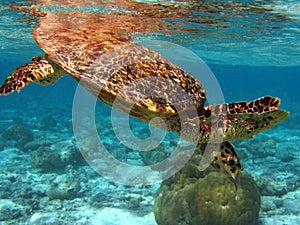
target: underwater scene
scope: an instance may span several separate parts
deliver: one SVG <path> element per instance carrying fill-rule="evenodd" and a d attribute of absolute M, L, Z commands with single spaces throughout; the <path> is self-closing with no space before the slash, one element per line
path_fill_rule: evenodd
<path fill-rule="evenodd" d="M 187 0 L 37 0 L 17 1 L 5 0 L 0 3 L 0 218 L 0 224 L 109 225 L 291 225 L 300 224 L 300 65 L 300 1 L 205 1 Z"/>

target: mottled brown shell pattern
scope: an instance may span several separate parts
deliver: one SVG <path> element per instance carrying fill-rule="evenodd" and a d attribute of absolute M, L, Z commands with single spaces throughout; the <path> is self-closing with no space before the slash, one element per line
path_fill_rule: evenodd
<path fill-rule="evenodd" d="M 70 74 L 101 100 L 111 105 L 117 95 L 125 104 L 133 105 L 132 114 L 137 115 L 143 120 L 147 122 L 159 114 L 160 116 L 174 114 L 178 111 L 186 110 L 185 102 L 190 100 L 194 106 L 196 111 L 202 110 L 206 99 L 205 91 L 202 85 L 193 76 L 154 51 L 132 42 L 125 38 L 122 38 L 121 34 L 107 24 L 109 15 L 103 15 L 88 13 L 73 12 L 69 13 L 60 13 L 53 15 L 49 14 L 41 20 L 38 28 L 34 30 L 33 35 L 40 47 L 44 50 L 48 57 Z M 152 79 L 148 90 L 144 90 L 146 85 L 138 85 L 137 79 L 153 77 L 158 78 L 156 82 Z M 187 94 L 179 98 L 176 94 L 178 89 L 182 89 Z M 114 15 L 115 20 L 124 20 L 123 15 Z M 124 92 L 125 86 L 132 86 Z M 151 90 L 150 97 L 147 93 Z M 147 83 L 147 79 L 143 80 Z"/>

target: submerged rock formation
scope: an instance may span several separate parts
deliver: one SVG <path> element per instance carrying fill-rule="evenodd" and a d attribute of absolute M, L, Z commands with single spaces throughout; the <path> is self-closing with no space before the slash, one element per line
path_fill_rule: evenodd
<path fill-rule="evenodd" d="M 18 148 L 23 149 L 25 144 L 32 141 L 33 139 L 33 135 L 32 130 L 25 125 L 23 124 L 15 123 L 7 128 L 2 134 L 2 141 L 3 141 L 5 146 L 13 147 L 17 147 Z"/>
<path fill-rule="evenodd" d="M 202 172 L 200 172 L 197 166 L 201 156 L 196 154 L 189 163 L 180 171 L 174 176 L 163 182 L 158 192 L 157 198 L 155 202 L 154 209 L 155 218 L 158 225 L 221 225 L 256 225 L 258 220 L 260 207 L 260 194 L 256 185 L 252 177 L 247 172 L 243 171 L 239 174 L 237 181 L 237 191 L 232 179 L 221 173 L 217 172 L 210 168 Z"/>

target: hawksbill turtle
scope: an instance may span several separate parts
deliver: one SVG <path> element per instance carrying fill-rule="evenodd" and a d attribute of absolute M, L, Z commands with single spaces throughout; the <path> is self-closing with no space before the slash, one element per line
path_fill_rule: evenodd
<path fill-rule="evenodd" d="M 155 118 L 160 118 L 155 125 L 169 131 L 178 133 L 183 139 L 199 144 L 221 139 L 222 143 L 212 152 L 212 165 L 216 168 L 235 179 L 242 167 L 234 148 L 229 141 L 240 139 L 247 139 L 260 132 L 274 126 L 286 118 L 290 114 L 278 108 L 281 100 L 270 96 L 263 97 L 250 102 L 241 102 L 210 106 L 205 106 L 206 94 L 204 87 L 193 75 L 171 62 L 155 51 L 133 42 L 121 33 L 129 25 L 122 15 L 115 15 L 110 19 L 108 15 L 103 15 L 79 12 L 62 12 L 55 14 L 50 14 L 40 19 L 38 27 L 33 30 L 32 34 L 37 43 L 45 53 L 45 55 L 33 57 L 32 61 L 17 68 L 9 75 L 0 88 L 0 95 L 6 95 L 15 91 L 19 91 L 27 85 L 33 82 L 45 85 L 53 83 L 63 76 L 69 74 L 100 100 L 122 111 L 129 105 L 131 109 L 129 114 L 149 124 Z M 144 84 L 138 87 L 134 83 L 143 78 L 153 78 L 154 83 L 151 88 L 152 92 L 150 96 L 143 91 Z M 178 96 L 178 88 L 184 91 L 185 96 Z M 121 104 L 113 105 L 116 98 L 120 100 Z M 191 107 L 195 109 L 196 115 L 189 112 Z M 122 91 L 128 86 L 132 86 L 126 92 Z M 119 22 L 110 20 L 116 17 Z M 133 20 L 129 20 L 130 25 L 135 22 Z"/>

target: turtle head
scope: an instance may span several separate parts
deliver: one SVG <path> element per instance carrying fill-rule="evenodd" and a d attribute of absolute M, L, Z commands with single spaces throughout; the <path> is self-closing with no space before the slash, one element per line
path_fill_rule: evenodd
<path fill-rule="evenodd" d="M 7 95 L 13 92 L 18 91 L 18 92 L 22 89 L 27 85 L 34 82 L 45 85 L 56 82 L 59 78 L 65 74 L 66 72 L 61 69 L 61 68 L 51 61 L 45 56 L 37 56 L 32 58 L 32 61 L 21 66 L 16 69 L 8 76 L 4 82 L 0 87 L 0 95 Z"/>

